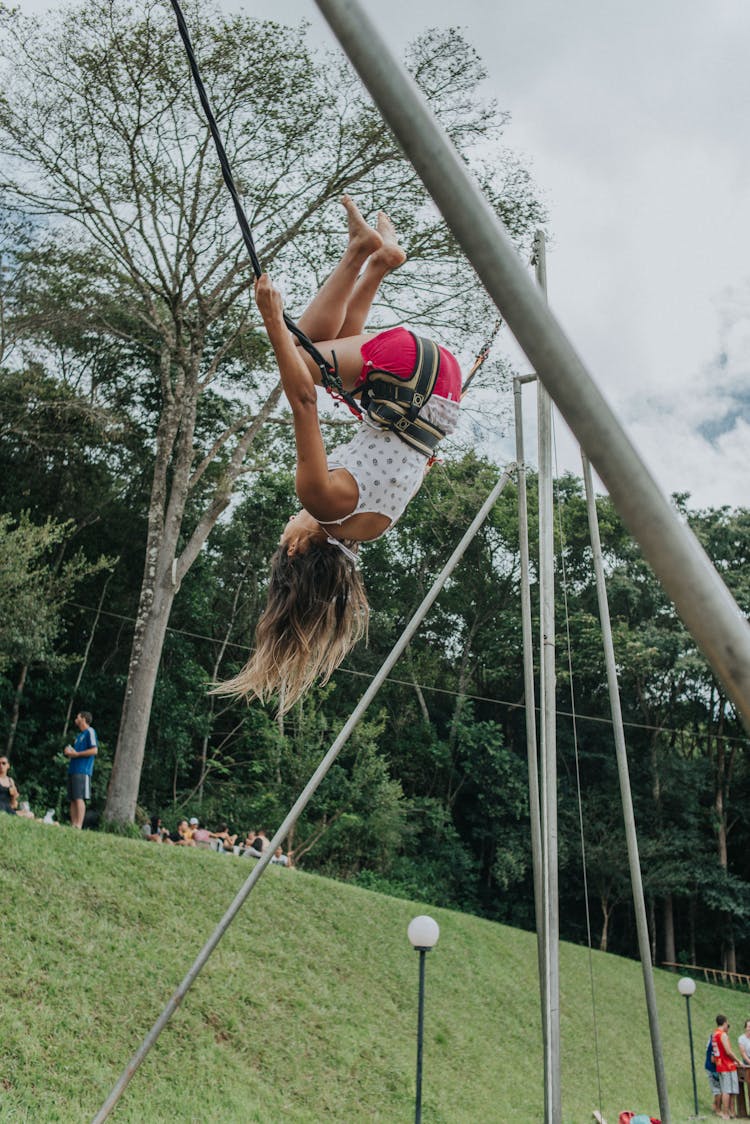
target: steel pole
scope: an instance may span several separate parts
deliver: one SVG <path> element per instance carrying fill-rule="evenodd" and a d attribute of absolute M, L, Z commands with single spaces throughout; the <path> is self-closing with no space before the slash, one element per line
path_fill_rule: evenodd
<path fill-rule="evenodd" d="M 177 1009 L 224 934 L 267 867 L 276 848 L 281 845 L 331 767 L 395 664 L 407 646 L 508 482 L 513 466 L 509 466 L 492 490 L 389 655 L 386 659 L 271 841 L 269 847 L 254 868 L 154 1024 L 123 1071 L 92 1123 L 100 1124 L 107 1119 L 136 1071 Z"/>
<path fill-rule="evenodd" d="M 605 484 L 616 507 L 749 727 L 750 723 L 750 628 L 696 539 L 654 481 L 619 422 L 523 266 L 510 239 L 415 84 L 357 0 L 316 0 L 317 4 L 444 217 L 490 295 Z"/>
<path fill-rule="evenodd" d="M 688 1027 L 691 1066 L 694 1101 L 694 1106 L 695 1116 L 698 1117 L 699 1111 L 696 1079 L 695 1064 L 693 1040 L 690 1004 L 690 995 L 685 995 Z"/>
<path fill-rule="evenodd" d="M 417 1048 L 416 1077 L 415 1116 L 415 1124 L 421 1124 L 422 1112 L 422 1077 L 423 1055 L 424 1007 L 425 975 L 425 961 L 427 949 L 418 947 L 419 957 L 419 980 L 418 1003 Z"/>
<path fill-rule="evenodd" d="M 523 379 L 515 377 L 513 381 L 514 391 L 515 430 L 518 496 L 521 613 L 522 623 L 525 710 L 532 862 L 536 927 L 538 944 L 539 978 L 543 1028 L 546 1018 L 545 984 L 544 980 L 546 960 L 542 889 L 543 871 L 540 808 L 538 751 L 537 746 L 533 640 L 530 586 L 530 567 L 528 525 L 528 509 L 526 484 L 527 468 L 525 460 L 522 391 Z"/>
<path fill-rule="evenodd" d="M 602 552 L 591 465 L 584 453 L 582 461 L 590 538 L 594 567 L 600 622 L 601 626 L 617 765 L 638 940 L 651 1039 L 653 1062 L 661 1119 L 666 1124 L 670 1122 L 670 1109 L 654 982 L 646 907 L 643 889 L 635 820 L 620 700 L 618 679 L 604 572 Z"/>
<path fill-rule="evenodd" d="M 539 586 L 540 614 L 540 681 L 541 783 L 543 877 L 543 907 L 545 963 L 545 1021 L 544 1026 L 545 1124 L 557 1124 L 562 1116 L 560 1056 L 558 865 L 557 810 L 555 619 L 554 592 L 554 511 L 552 435 L 552 402 L 542 382 L 537 381 L 538 456 Z M 537 283 L 546 297 L 547 291 L 546 248 L 543 232 L 537 231 L 534 243 L 534 260 Z"/>

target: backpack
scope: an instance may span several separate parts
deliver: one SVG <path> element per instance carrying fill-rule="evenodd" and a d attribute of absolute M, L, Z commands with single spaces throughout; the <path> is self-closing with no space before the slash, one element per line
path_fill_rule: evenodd
<path fill-rule="evenodd" d="M 704 1066 L 705 1070 L 709 1073 L 715 1074 L 717 1071 L 715 1062 L 713 1036 L 710 1036 L 707 1045 Z"/>

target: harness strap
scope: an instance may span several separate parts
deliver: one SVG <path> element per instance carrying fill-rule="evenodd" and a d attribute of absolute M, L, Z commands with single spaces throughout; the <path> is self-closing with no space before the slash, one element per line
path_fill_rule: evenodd
<path fill-rule="evenodd" d="M 430 400 L 440 369 L 440 352 L 438 346 L 430 339 L 410 333 L 415 341 L 417 350 L 414 368 L 408 379 L 377 367 L 368 373 L 362 400 L 370 419 L 379 427 L 392 429 L 402 440 L 428 457 L 432 455 L 437 444 L 446 435 L 443 430 L 419 416 L 420 410 Z"/>
<path fill-rule="evenodd" d="M 437 445 L 445 435 L 445 431 L 420 417 L 411 420 L 402 409 L 387 402 L 379 402 L 368 407 L 368 415 L 371 420 L 382 428 L 388 428 L 408 444 L 427 457 L 432 456 Z"/>
<path fill-rule="evenodd" d="M 238 223 L 256 278 L 260 277 L 263 271 L 255 246 L 251 230 L 236 188 L 224 145 L 200 74 L 186 22 L 178 0 L 171 0 L 179 32 L 182 39 L 197 92 L 215 145 L 221 168 L 223 179 L 233 201 Z M 304 350 L 310 355 L 320 371 L 323 386 L 333 397 L 345 402 L 352 412 L 361 418 L 362 412 L 357 402 L 343 387 L 335 357 L 330 363 L 289 315 L 284 311 L 284 322 Z"/>

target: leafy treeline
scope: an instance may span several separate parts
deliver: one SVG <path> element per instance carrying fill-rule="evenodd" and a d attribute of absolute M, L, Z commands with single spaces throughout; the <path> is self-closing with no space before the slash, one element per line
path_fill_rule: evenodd
<path fill-rule="evenodd" d="M 249 293 L 249 273 L 167 9 L 91 0 L 42 29 L 2 9 L 0 302 L 0 666 L 4 736 L 22 792 L 38 809 L 62 803 L 63 746 L 75 708 L 91 708 L 103 745 L 95 773 L 95 801 L 113 822 L 129 822 L 136 809 L 272 829 L 286 812 L 491 486 L 496 469 L 470 452 L 445 458 L 392 534 L 363 550 L 363 569 L 373 608 L 369 646 L 360 645 L 332 684 L 311 694 L 281 723 L 270 710 L 216 701 L 206 688 L 243 664 L 252 642 L 270 556 L 293 503 L 291 434 Z M 509 488 L 409 651 L 288 840 L 301 865 L 400 893 L 532 926 L 515 493 Z M 469 353 L 491 322 L 485 299 L 408 165 L 341 60 L 316 59 L 301 32 L 192 5 L 196 43 L 262 254 L 298 306 L 341 250 L 340 192 L 348 189 L 370 212 L 383 205 L 403 232 L 411 263 L 396 275 L 377 313 L 380 325 L 411 315 Z M 606 500 L 600 509 L 645 876 L 657 958 L 734 964 L 750 917 L 743 810 L 747 785 L 743 734 L 734 714 Z M 566 598 L 558 604 L 561 891 L 564 935 L 585 938 L 581 819 L 594 934 L 603 947 L 632 952 L 634 937 L 585 514 L 578 480 L 559 480 L 558 576 Z M 481 97 L 482 63 L 456 32 L 430 32 L 410 51 L 410 67 L 522 250 L 541 216 L 526 174 L 498 144 L 504 115 Z M 721 509 L 689 515 L 743 608 L 748 609 L 748 513 Z M 332 442 L 347 435 L 341 417 L 327 424 Z M 573 683 L 564 653 L 569 629 Z"/>

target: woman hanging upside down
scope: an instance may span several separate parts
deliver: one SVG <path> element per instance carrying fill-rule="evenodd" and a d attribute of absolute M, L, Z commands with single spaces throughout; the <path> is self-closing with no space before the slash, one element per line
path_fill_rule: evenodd
<path fill-rule="evenodd" d="M 423 481 L 430 451 L 420 451 L 390 428 L 384 428 L 367 417 L 350 442 L 326 456 L 318 415 L 316 386 L 321 378 L 317 365 L 297 344 L 284 322 L 282 297 L 265 273 L 255 284 L 256 301 L 277 359 L 284 391 L 292 410 L 297 455 L 296 492 L 303 509 L 290 517 L 273 558 L 267 605 L 256 629 L 256 651 L 241 673 L 218 687 L 218 692 L 265 699 L 277 694 L 283 713 L 319 678 L 326 681 L 367 628 L 368 608 L 364 587 L 356 565 L 357 544 L 377 539 L 396 522 Z M 403 327 L 373 334 L 364 331 L 371 305 L 384 276 L 407 260 L 389 218 L 380 211 L 375 229 L 369 226 L 352 200 L 347 195 L 341 200 L 348 214 L 349 241 L 343 257 L 297 323 L 329 361 L 334 351 L 345 391 L 361 393 L 372 371 L 388 372 L 393 383 L 412 377 L 420 343 Z M 453 355 L 440 346 L 438 375 L 431 395 L 417 414 L 440 437 L 456 427 L 461 393 L 461 371 Z"/>

